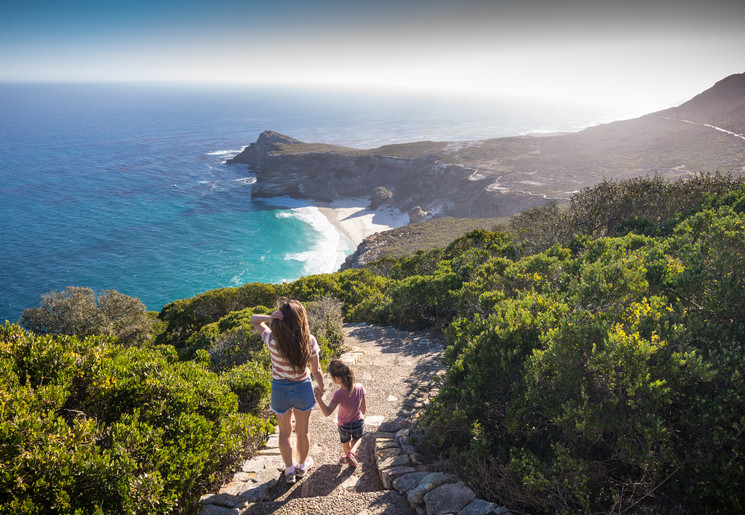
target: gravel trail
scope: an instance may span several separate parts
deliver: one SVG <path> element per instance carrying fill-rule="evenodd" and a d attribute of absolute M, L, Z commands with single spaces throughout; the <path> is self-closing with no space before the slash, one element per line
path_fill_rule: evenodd
<path fill-rule="evenodd" d="M 433 377 L 442 369 L 441 359 L 444 348 L 441 340 L 429 334 L 401 331 L 388 327 L 346 324 L 344 329 L 346 335 L 345 346 L 350 349 L 358 349 L 365 352 L 352 367 L 356 375 L 356 381 L 365 385 L 367 396 L 366 431 L 358 454 L 359 466 L 354 469 L 339 463 L 341 448 L 336 427 L 336 412 L 326 418 L 316 406 L 311 416 L 311 455 L 315 461 L 315 468 L 305 477 L 292 486 L 280 480 L 269 490 L 264 502 L 256 503 L 243 510 L 241 514 L 312 514 L 407 515 L 413 513 L 405 497 L 392 490 L 384 490 L 380 481 L 374 458 L 373 435 L 381 423 L 409 420 L 416 415 L 431 386 Z M 337 388 L 327 377 L 324 398 L 327 402 Z"/>

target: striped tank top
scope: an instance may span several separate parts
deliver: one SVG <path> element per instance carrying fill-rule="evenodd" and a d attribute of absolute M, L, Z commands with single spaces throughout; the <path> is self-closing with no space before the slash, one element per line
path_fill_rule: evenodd
<path fill-rule="evenodd" d="M 271 330 L 265 330 L 262 335 L 262 339 L 265 345 L 269 350 L 271 358 L 272 368 L 272 375 L 273 379 L 287 379 L 295 381 L 300 381 L 306 379 L 310 372 L 307 366 L 304 370 L 294 368 L 279 352 L 276 341 L 272 337 Z M 315 338 L 312 334 L 310 337 L 311 349 L 311 357 L 319 354 L 320 348 Z"/>

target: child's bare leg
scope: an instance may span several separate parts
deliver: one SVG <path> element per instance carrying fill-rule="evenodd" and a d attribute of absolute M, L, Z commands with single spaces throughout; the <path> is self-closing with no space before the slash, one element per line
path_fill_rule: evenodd
<path fill-rule="evenodd" d="M 348 441 L 342 443 L 343 455 L 345 456 L 350 452 L 351 448 L 350 441 Z"/>
<path fill-rule="evenodd" d="M 352 438 L 349 443 L 347 451 L 347 462 L 351 467 L 355 467 L 358 465 L 358 461 L 356 457 L 356 453 L 360 446 L 361 438 Z"/>
<path fill-rule="evenodd" d="M 350 442 L 349 448 L 346 453 L 352 452 L 356 455 L 360 446 L 361 442 L 361 438 L 352 438 Z"/>

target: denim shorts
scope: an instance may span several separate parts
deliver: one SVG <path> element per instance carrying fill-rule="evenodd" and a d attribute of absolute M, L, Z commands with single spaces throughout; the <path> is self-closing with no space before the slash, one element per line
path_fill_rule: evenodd
<path fill-rule="evenodd" d="M 340 438 L 341 443 L 349 442 L 351 438 L 357 439 L 361 438 L 364 432 L 364 419 L 361 420 L 350 422 L 338 427 Z"/>
<path fill-rule="evenodd" d="M 284 379 L 272 379 L 270 407 L 275 414 L 282 415 L 289 409 L 292 408 L 302 412 L 308 411 L 314 407 L 316 403 L 310 376 L 302 381 L 295 381 Z"/>

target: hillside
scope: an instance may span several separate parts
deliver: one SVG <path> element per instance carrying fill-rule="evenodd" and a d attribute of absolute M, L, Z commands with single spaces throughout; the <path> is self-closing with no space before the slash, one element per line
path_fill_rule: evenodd
<path fill-rule="evenodd" d="M 437 216 L 472 217 L 503 217 L 556 200 L 568 199 L 573 192 L 609 179 L 623 179 L 659 174 L 672 180 L 699 172 L 716 172 L 745 175 L 745 73 L 726 78 L 682 105 L 637 118 L 592 127 L 577 133 L 503 138 L 457 142 L 416 142 L 364 150 L 314 143 L 305 143 L 268 130 L 229 162 L 248 165 L 258 178 L 251 194 L 256 197 L 288 196 L 310 200 L 331 201 L 343 198 L 369 197 L 375 187 L 383 186 L 393 192 L 392 205 L 406 212 L 417 205 Z"/>
<path fill-rule="evenodd" d="M 211 291 L 166 305 L 140 339 L 129 341 L 115 338 L 110 318 L 101 317 L 100 308 L 129 330 L 132 304 L 119 294 L 99 302 L 80 288 L 45 297 L 40 309 L 27 313 L 27 327 L 7 324 L 0 329 L 0 420 L 4 473 L 0 475 L 1 513 L 193 513 L 200 498 L 213 498 L 209 513 L 296 513 L 312 506 L 333 513 L 340 502 L 370 513 L 393 513 L 401 500 L 380 490 L 388 474 L 411 473 L 398 459 L 454 472 L 480 498 L 520 513 L 740 513 L 745 507 L 745 453 L 743 403 L 745 396 L 745 308 L 745 180 L 714 174 L 675 181 L 653 178 L 604 183 L 574 195 L 568 204 L 524 212 L 509 221 L 509 232 L 476 230 L 439 249 L 331 274 L 312 275 L 277 284 L 250 283 Z M 309 330 L 318 340 L 323 364 L 358 344 L 344 328 L 343 321 L 377 333 L 357 371 L 370 396 L 370 425 L 416 411 L 416 422 L 408 430 L 406 456 L 368 441 L 360 452 L 363 465 L 353 472 L 338 466 L 337 435 L 326 430 L 311 450 L 317 465 L 295 488 L 281 483 L 255 512 L 225 505 L 226 493 L 245 504 L 242 489 L 255 477 L 242 466 L 274 429 L 268 406 L 271 388 L 270 356 L 249 321 L 254 314 L 270 314 L 280 297 L 296 298 L 307 307 Z M 446 368 L 425 400 L 418 393 L 432 371 L 419 359 L 433 340 L 413 333 L 416 329 L 444 338 L 440 363 Z"/>
<path fill-rule="evenodd" d="M 354 253 L 348 256 L 339 270 L 359 267 L 383 257 L 396 258 L 409 256 L 418 251 L 425 252 L 439 248 L 443 248 L 453 241 L 469 232 L 480 229 L 494 231 L 506 225 L 506 219 L 478 218 L 462 218 L 440 217 L 373 234 L 363 240 Z"/>

